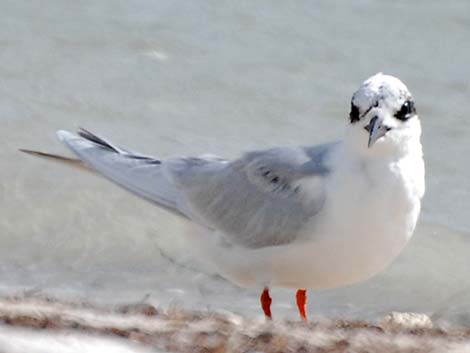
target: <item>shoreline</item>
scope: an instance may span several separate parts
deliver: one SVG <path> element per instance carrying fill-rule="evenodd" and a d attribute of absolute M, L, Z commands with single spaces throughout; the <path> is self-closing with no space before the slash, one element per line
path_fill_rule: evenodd
<path fill-rule="evenodd" d="M 0 320 L 4 325 L 25 328 L 43 332 L 70 332 L 119 338 L 150 348 L 171 352 L 203 352 L 212 353 L 257 351 L 264 352 L 353 352 L 357 351 L 372 352 L 442 352 L 458 350 L 470 352 L 470 327 L 446 329 L 434 326 L 428 317 L 422 314 L 400 313 L 390 313 L 378 324 L 366 321 L 344 320 L 339 319 L 318 322 L 268 321 L 261 319 L 247 319 L 231 313 L 203 312 L 174 309 L 164 310 L 145 303 L 99 306 L 87 303 L 63 302 L 53 298 L 40 298 L 10 297 L 0 299 Z"/>

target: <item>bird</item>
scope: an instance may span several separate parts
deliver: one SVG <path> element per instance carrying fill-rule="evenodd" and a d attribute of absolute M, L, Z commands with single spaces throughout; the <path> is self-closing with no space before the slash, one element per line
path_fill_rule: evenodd
<path fill-rule="evenodd" d="M 378 73 L 365 80 L 353 94 L 342 140 L 307 146 L 284 146 L 246 152 L 231 160 L 213 155 L 158 158 L 121 148 L 104 138 L 82 128 L 76 133 L 57 131 L 57 137 L 79 158 L 73 158 L 32 150 L 21 151 L 60 162 L 101 175 L 127 190 L 178 216 L 186 222 L 192 231 L 187 244 L 194 256 L 223 277 L 241 287 L 253 287 L 261 289 L 260 304 L 266 319 L 272 319 L 270 288 L 295 288 L 297 309 L 302 320 L 307 321 L 307 291 L 339 287 L 367 280 L 385 269 L 401 252 L 412 236 L 418 219 L 425 188 L 425 169 L 421 141 L 421 125 L 411 93 L 402 81 L 394 76 Z"/>

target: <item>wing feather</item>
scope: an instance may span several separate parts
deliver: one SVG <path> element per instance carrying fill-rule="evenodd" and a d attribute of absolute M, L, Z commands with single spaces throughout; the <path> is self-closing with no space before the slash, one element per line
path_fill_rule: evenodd
<path fill-rule="evenodd" d="M 162 171 L 160 160 L 124 150 L 113 145 L 101 138 L 87 131 L 82 129 L 78 135 L 73 134 L 65 131 L 59 131 L 57 134 L 60 140 L 67 146 L 86 164 L 115 183 L 139 196 L 152 202 L 178 215 L 189 218 L 186 212 L 178 191 L 171 182 L 167 180 Z"/>
<path fill-rule="evenodd" d="M 162 160 L 125 150 L 88 131 L 81 129 L 78 136 L 64 131 L 58 131 L 59 138 L 86 164 L 109 179 L 132 192 L 173 212 L 219 232 L 229 244 L 252 248 L 258 248 L 289 243 L 297 239 L 304 224 L 321 211 L 326 197 L 323 186 L 325 176 L 329 173 L 327 157 L 334 144 L 321 145 L 312 147 L 285 147 L 247 153 L 239 159 L 231 161 L 212 156 L 206 156 L 198 158 L 171 158 Z M 304 187 L 313 183 L 318 186 L 314 189 Z"/>
<path fill-rule="evenodd" d="M 198 159 L 176 159 L 172 161 L 164 162 L 172 179 L 185 197 L 192 214 L 203 220 L 210 227 L 221 231 L 229 243 L 252 248 L 278 245 L 291 242 L 297 238 L 303 225 L 322 209 L 325 198 L 323 181 L 328 172 L 325 161 L 330 145 L 322 145 L 315 149 L 299 147 L 293 148 L 280 148 L 248 153 L 240 159 L 230 162 L 214 162 Z M 316 191 L 304 190 L 302 186 L 306 183 L 317 183 Z"/>

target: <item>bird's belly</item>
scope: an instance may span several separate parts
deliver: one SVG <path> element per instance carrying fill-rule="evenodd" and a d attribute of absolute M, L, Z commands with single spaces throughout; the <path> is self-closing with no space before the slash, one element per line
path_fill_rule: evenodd
<path fill-rule="evenodd" d="M 320 226 L 314 227 L 314 235 L 309 239 L 294 244 L 257 249 L 221 251 L 211 251 L 219 257 L 218 264 L 224 264 L 217 269 L 223 276 L 242 286 L 262 286 L 292 288 L 321 289 L 332 288 L 363 281 L 380 272 L 395 259 L 402 250 L 411 236 L 414 229 L 419 211 L 419 200 L 407 211 L 402 207 L 400 212 L 388 212 L 388 218 L 378 216 L 389 209 L 372 207 L 378 215 L 372 222 L 363 207 L 357 207 L 355 212 L 351 212 L 350 217 Z M 333 212 L 330 217 L 335 217 Z"/>
<path fill-rule="evenodd" d="M 342 179 L 331 186 L 336 191 L 327 193 L 328 197 L 321 212 L 315 216 L 302 229 L 294 243 L 255 249 L 232 247 L 228 249 L 213 248 L 206 251 L 207 257 L 212 257 L 216 269 L 221 275 L 242 286 L 265 286 L 315 289 L 332 288 L 365 280 L 380 272 L 395 259 L 407 243 L 414 231 L 420 208 L 420 196 L 412 191 L 402 179 L 393 175 L 388 178 L 378 178 L 383 183 L 375 183 L 360 177 L 355 181 L 355 187 L 351 187 Z M 350 180 L 351 176 L 343 177 Z"/>
<path fill-rule="evenodd" d="M 361 188 L 361 184 L 354 190 L 349 189 L 347 197 L 339 191 L 337 199 L 332 199 L 325 207 L 322 221 L 318 224 L 307 225 L 304 230 L 306 241 L 292 256 L 300 260 L 292 263 L 303 274 L 299 280 L 305 283 L 304 287 L 315 288 L 330 288 L 365 280 L 380 272 L 395 259 L 405 246 L 413 233 L 417 220 L 420 208 L 419 198 L 414 196 L 402 183 L 389 183 L 387 188 L 372 188 L 368 185 Z M 296 271 L 290 268 L 291 273 Z"/>

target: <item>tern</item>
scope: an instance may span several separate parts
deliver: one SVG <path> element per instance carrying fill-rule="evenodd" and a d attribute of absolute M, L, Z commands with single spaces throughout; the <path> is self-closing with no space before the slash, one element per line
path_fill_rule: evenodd
<path fill-rule="evenodd" d="M 229 160 L 215 156 L 157 158 L 130 151 L 84 129 L 75 134 L 65 131 L 57 131 L 58 138 L 75 153 L 78 159 L 29 150 L 22 151 L 98 173 L 131 192 L 185 219 L 193 231 L 187 242 L 195 256 L 231 282 L 244 287 L 259 287 L 262 292 L 260 300 L 265 317 L 272 319 L 269 289 L 275 287 L 296 288 L 296 301 L 301 319 L 307 320 L 306 306 L 307 300 L 306 291 L 338 287 L 366 280 L 385 269 L 401 252 L 413 234 L 418 218 L 425 189 L 423 152 L 420 140 L 421 127 L 412 95 L 404 84 L 396 77 L 379 73 L 364 81 L 353 95 L 344 138 L 339 141 L 310 146 L 278 147 L 245 153 L 239 159 Z"/>

